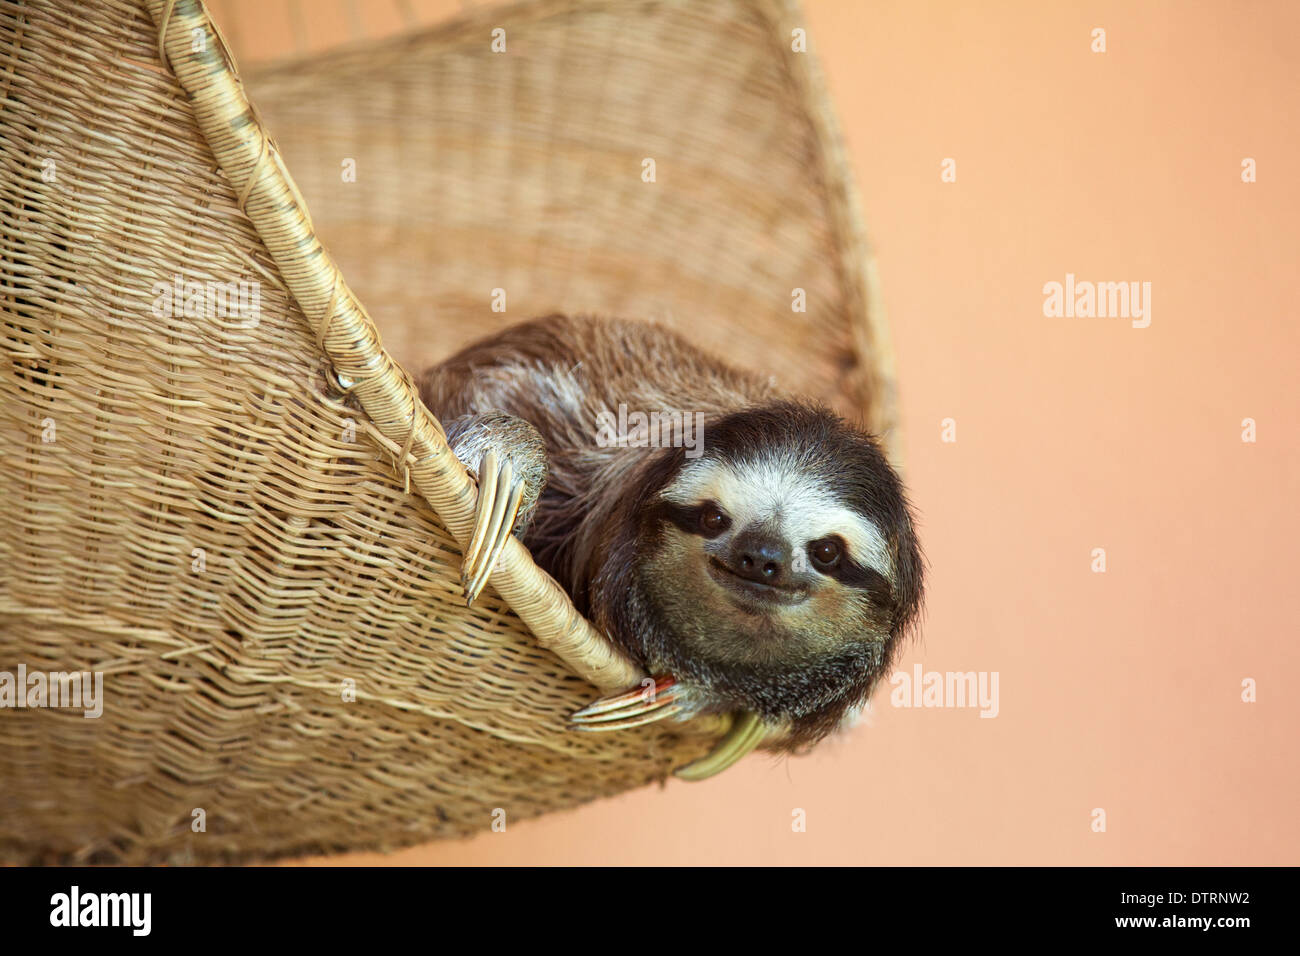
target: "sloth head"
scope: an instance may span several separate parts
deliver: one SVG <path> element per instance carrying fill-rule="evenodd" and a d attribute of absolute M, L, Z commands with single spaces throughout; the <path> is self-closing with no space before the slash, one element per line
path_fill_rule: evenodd
<path fill-rule="evenodd" d="M 922 561 L 903 487 L 873 439 L 825 410 L 791 402 L 746 409 L 705 425 L 702 456 L 690 460 L 681 449 L 666 449 L 655 463 L 634 511 L 639 524 L 633 578 L 644 660 L 654 672 L 669 672 L 695 691 L 700 710 L 746 709 L 789 727 L 789 746 L 813 742 L 835 728 L 849 709 L 861 704 L 892 660 L 897 643 L 916 617 L 922 600 Z"/>

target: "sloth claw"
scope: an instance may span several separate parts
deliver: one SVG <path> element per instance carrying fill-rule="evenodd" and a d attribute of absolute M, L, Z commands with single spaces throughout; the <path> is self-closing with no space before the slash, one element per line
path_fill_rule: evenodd
<path fill-rule="evenodd" d="M 462 582 L 464 586 L 467 606 L 471 606 L 481 593 L 498 561 L 507 540 L 513 532 L 524 493 L 524 480 L 516 474 L 509 458 L 501 458 L 493 448 L 483 454 L 479 470 L 479 492 L 474 530 L 462 564 Z"/>
<path fill-rule="evenodd" d="M 538 500 L 547 480 L 548 469 L 544 441 L 535 427 L 526 421 L 503 412 L 490 409 L 461 416 L 446 423 L 445 430 L 451 450 L 466 468 L 476 473 L 478 492 L 474 528 L 464 554 L 461 578 L 468 607 L 478 598 L 491 575 L 510 536 L 522 537 L 532 520 Z"/>
<path fill-rule="evenodd" d="M 683 710 L 676 696 L 675 680 L 671 677 L 660 677 L 651 685 L 642 685 L 623 693 L 605 697 L 571 715 L 570 729 L 592 732 L 601 732 L 627 729 L 675 716 Z"/>
<path fill-rule="evenodd" d="M 622 693 L 603 698 L 574 713 L 571 717 L 570 729 L 589 732 L 600 732 L 629 729 L 682 713 L 675 680 L 670 676 L 656 679 L 652 687 L 647 684 Z M 727 769 L 758 746 L 766 736 L 767 728 L 758 716 L 750 712 L 737 712 L 727 732 L 710 753 L 674 771 L 679 778 L 690 781 L 700 781 Z"/>
<path fill-rule="evenodd" d="M 709 754 L 675 770 L 674 775 L 682 779 L 694 782 L 708 778 L 728 768 L 750 752 L 761 743 L 766 733 L 766 728 L 758 716 L 750 712 L 737 713 L 729 730 Z"/>

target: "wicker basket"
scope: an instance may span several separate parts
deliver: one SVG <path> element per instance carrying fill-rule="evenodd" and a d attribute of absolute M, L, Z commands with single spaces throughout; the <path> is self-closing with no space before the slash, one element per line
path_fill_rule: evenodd
<path fill-rule="evenodd" d="M 496 326 L 554 310 L 644 315 L 682 326 L 699 342 L 833 402 L 891 438 L 894 409 L 889 350 L 873 307 L 863 235 L 813 62 L 790 47 L 799 12 L 787 3 L 542 2 L 495 10 L 414 36 L 260 73 L 249 81 L 260 110 L 251 108 L 231 58 L 200 2 L 45 2 L 0 6 L 0 331 L 6 358 L 0 397 L 0 671 L 102 673 L 102 716 L 65 706 L 0 709 L 0 859 L 145 862 L 261 859 L 292 853 L 395 846 L 473 831 L 640 786 L 709 751 L 727 725 L 720 717 L 599 736 L 566 731 L 566 716 L 598 694 L 634 684 L 642 673 L 578 615 L 561 589 L 512 541 L 478 606 L 459 600 L 460 547 L 471 533 L 476 489 L 414 391 L 409 373 Z M 807 313 L 791 311 L 792 289 L 805 290 Z M 364 300 L 402 365 L 383 349 Z M 492 52 L 494 28 L 506 30 L 507 52 Z M 655 182 L 643 181 L 644 158 L 655 159 Z"/>

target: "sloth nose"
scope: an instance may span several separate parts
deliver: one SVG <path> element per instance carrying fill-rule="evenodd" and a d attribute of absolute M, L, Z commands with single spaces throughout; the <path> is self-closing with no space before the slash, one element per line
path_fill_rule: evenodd
<path fill-rule="evenodd" d="M 774 586 L 784 584 L 788 575 L 790 560 L 790 549 L 787 543 L 778 537 L 760 532 L 744 532 L 735 540 L 732 553 L 732 568 L 741 578 Z"/>

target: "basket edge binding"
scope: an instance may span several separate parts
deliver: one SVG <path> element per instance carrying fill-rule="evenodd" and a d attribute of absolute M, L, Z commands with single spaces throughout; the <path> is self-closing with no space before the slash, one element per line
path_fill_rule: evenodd
<path fill-rule="evenodd" d="M 856 363 L 849 373 L 845 389 L 858 406 L 867 409 L 865 424 L 876 435 L 894 466 L 902 471 L 904 452 L 899 426 L 897 383 L 892 339 L 883 306 L 874 258 L 861 213 L 860 197 L 838 119 L 820 62 L 812 51 L 794 57 L 778 45 L 811 129 L 819 175 L 826 193 L 826 211 L 837 251 L 836 269 L 849 298 L 850 324 Z M 807 22 L 800 0 L 756 0 L 755 9 L 767 21 L 772 39 L 783 38 L 785 28 Z"/>
<path fill-rule="evenodd" d="M 198 126 L 238 195 L 240 207 L 257 230 L 316 337 L 318 347 L 331 362 L 336 379 L 358 402 L 385 440 L 398 449 L 402 477 L 425 498 L 463 548 L 473 532 L 478 487 L 449 449 L 440 423 L 422 404 L 411 377 L 384 350 L 376 328 L 314 231 L 308 211 L 274 143 L 244 91 L 230 52 L 201 0 L 141 0 L 159 31 L 159 51 L 162 65 L 169 68 L 188 97 Z M 570 669 L 605 692 L 634 685 L 645 676 L 640 668 L 581 616 L 558 583 L 536 566 L 524 545 L 511 537 L 502 553 L 490 582 L 544 647 L 556 654 Z M 193 50 L 195 36 L 206 38 L 199 51 Z"/>

